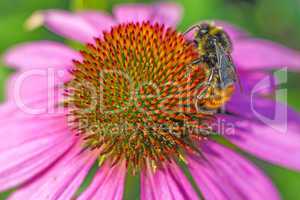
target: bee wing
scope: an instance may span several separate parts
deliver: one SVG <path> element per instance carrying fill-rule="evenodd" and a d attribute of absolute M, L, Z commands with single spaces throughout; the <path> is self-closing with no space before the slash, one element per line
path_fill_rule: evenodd
<path fill-rule="evenodd" d="M 222 88 L 224 88 L 232 84 L 237 80 L 236 71 L 234 66 L 230 55 L 224 51 L 222 47 L 219 47 L 219 45 L 216 45 L 216 51 L 218 62 L 218 66 L 220 82 Z"/>

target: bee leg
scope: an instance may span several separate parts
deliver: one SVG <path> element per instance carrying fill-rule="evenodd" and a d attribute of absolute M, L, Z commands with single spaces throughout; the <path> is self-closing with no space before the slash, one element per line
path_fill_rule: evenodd
<path fill-rule="evenodd" d="M 215 71 L 211 70 L 209 76 L 207 83 L 207 85 L 209 85 L 210 86 L 213 78 L 214 72 Z"/>
<path fill-rule="evenodd" d="M 211 86 L 212 78 L 213 80 L 214 70 L 210 70 L 209 78 L 208 79 L 206 83 L 205 84 L 206 88 L 205 91 L 208 91 L 208 88 Z M 202 94 L 198 95 L 197 94 L 197 99 L 201 99 L 206 95 L 204 94 L 205 95 Z"/>
<path fill-rule="evenodd" d="M 196 65 L 200 63 L 201 63 L 201 58 L 195 60 L 190 64 L 192 65 Z"/>

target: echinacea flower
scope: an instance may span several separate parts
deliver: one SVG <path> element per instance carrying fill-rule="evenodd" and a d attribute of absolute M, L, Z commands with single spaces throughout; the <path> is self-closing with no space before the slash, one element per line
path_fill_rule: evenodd
<path fill-rule="evenodd" d="M 276 190 L 268 178 L 256 167 L 237 153 L 216 141 L 208 135 L 203 135 L 189 130 L 203 130 L 202 124 L 218 120 L 234 125 L 234 134 L 228 134 L 221 130 L 220 134 L 226 139 L 240 148 L 262 159 L 296 170 L 300 170 L 300 119 L 298 113 L 287 107 L 287 127 L 284 134 L 279 131 L 284 129 L 285 124 L 281 120 L 273 121 L 272 127 L 256 117 L 258 112 L 261 116 L 274 116 L 274 106 L 282 112 L 287 105 L 263 97 L 271 91 L 258 92 L 254 99 L 249 99 L 249 94 L 259 81 L 269 73 L 267 70 L 286 66 L 293 70 L 300 70 L 300 53 L 294 51 L 268 41 L 252 38 L 243 31 L 223 22 L 218 22 L 232 38 L 234 49 L 233 56 L 243 88 L 243 93 L 237 88 L 226 106 L 226 112 L 213 117 L 198 112 L 192 100 L 203 88 L 201 83 L 205 82 L 205 73 L 202 66 L 194 67 L 186 66 L 198 56 L 196 50 L 183 35 L 168 27 L 175 27 L 180 18 L 181 9 L 177 4 L 161 3 L 152 5 L 121 5 L 115 8 L 113 17 L 105 13 L 92 11 L 73 13 L 63 11 L 51 10 L 39 13 L 37 19 L 53 32 L 87 45 L 80 53 L 60 43 L 48 41 L 41 41 L 18 45 L 9 51 L 4 58 L 7 65 L 17 68 L 17 72 L 7 85 L 7 100 L 1 107 L 0 180 L 0 192 L 12 188 L 17 189 L 8 199 L 80 199 L 115 200 L 122 199 L 127 171 L 141 173 L 141 199 L 146 200 L 175 200 L 199 199 L 197 192 L 177 163 L 182 160 L 186 165 L 205 199 L 270 199 L 275 200 L 280 198 Z M 94 163 L 97 163 L 97 171 L 91 183 L 83 193 L 76 197 L 77 192 Z M 194 129 L 186 129 L 182 124 L 187 124 Z"/>

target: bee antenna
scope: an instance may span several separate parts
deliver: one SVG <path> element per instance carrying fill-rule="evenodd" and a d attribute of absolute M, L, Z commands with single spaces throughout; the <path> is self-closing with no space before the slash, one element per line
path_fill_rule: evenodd
<path fill-rule="evenodd" d="M 200 29 L 201 27 L 199 25 L 195 25 L 191 27 L 184 32 L 183 35 L 186 35 L 187 34 L 196 28 Z"/>

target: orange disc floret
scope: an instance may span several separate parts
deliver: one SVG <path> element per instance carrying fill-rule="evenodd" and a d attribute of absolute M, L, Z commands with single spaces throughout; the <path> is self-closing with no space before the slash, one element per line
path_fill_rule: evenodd
<path fill-rule="evenodd" d="M 162 25 L 146 23 L 133 23 L 123 24 L 113 27 L 110 32 L 105 32 L 102 38 L 97 38 L 94 44 L 87 44 L 85 50 L 81 52 L 84 61 L 74 61 L 75 66 L 72 71 L 73 79 L 66 84 L 66 90 L 67 100 L 64 105 L 69 108 L 70 126 L 85 138 L 85 146 L 91 149 L 100 148 L 101 156 L 111 159 L 115 163 L 123 160 L 135 169 L 143 167 L 149 161 L 157 166 L 163 162 L 179 157 L 183 151 L 195 151 L 194 138 L 201 139 L 201 134 L 197 130 L 201 130 L 206 122 L 210 120 L 210 116 L 197 112 L 197 98 L 205 89 L 204 84 L 207 78 L 203 66 L 199 65 L 195 66 L 191 65 L 192 61 L 199 57 L 197 49 L 185 39 L 183 35 L 170 28 L 166 28 Z"/>

